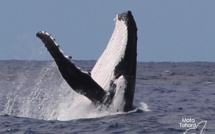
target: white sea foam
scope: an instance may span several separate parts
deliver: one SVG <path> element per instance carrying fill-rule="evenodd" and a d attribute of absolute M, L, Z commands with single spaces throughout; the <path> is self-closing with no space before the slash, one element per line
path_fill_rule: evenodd
<path fill-rule="evenodd" d="M 128 114 L 125 112 L 123 112 L 124 100 L 124 90 L 126 81 L 123 76 L 116 80 L 115 79 L 116 89 L 116 95 L 114 96 L 113 103 L 108 107 L 97 107 L 93 104 L 86 97 L 75 92 L 71 88 L 64 80 L 61 76 L 57 69 L 55 62 L 51 62 L 47 64 L 40 67 L 43 67 L 41 68 L 34 65 L 29 68 L 27 67 L 22 71 L 17 73 L 17 79 L 10 85 L 14 87 L 10 92 L 8 88 L 7 93 L 7 98 L 3 101 L 5 101 L 4 110 L 1 114 L 7 114 L 15 116 L 32 118 L 48 120 L 68 120 L 88 118 L 97 118 L 101 117 L 114 115 L 119 114 Z M 138 104 L 136 110 L 141 109 L 144 111 L 148 111 L 147 105 L 141 102 L 142 103 Z M 134 110 L 130 112 L 135 112 Z"/>
<path fill-rule="evenodd" d="M 73 95 L 75 96 L 70 96 L 76 98 L 71 102 L 69 102 L 65 100 L 59 106 L 59 115 L 57 119 L 60 120 L 67 120 L 85 118 L 94 118 L 111 115 L 119 114 L 124 113 L 123 110 L 125 102 L 124 101 L 124 90 L 126 87 L 126 82 L 123 76 L 122 76 L 114 82 L 117 86 L 116 89 L 116 93 L 114 97 L 113 102 L 108 108 L 104 106 L 99 107 L 95 107 L 95 105 L 85 97 L 78 94 Z"/>
<path fill-rule="evenodd" d="M 140 109 L 146 112 L 152 111 L 149 109 L 149 107 L 146 103 L 142 102 L 141 101 L 138 107 Z"/>

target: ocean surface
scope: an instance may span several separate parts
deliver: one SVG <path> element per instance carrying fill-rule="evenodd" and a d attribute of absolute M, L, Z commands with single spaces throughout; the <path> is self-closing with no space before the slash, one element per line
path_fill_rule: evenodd
<path fill-rule="evenodd" d="M 119 112 L 114 112 L 110 110 L 99 110 L 94 107 L 89 100 L 73 91 L 62 78 L 54 61 L 30 61 L 9 60 L 5 61 L 0 61 L 0 134 L 78 134 L 86 134 L 90 133 L 95 134 L 160 134 L 180 134 L 187 133 L 215 134 L 215 63 L 207 62 L 139 62 L 137 68 L 136 89 L 134 99 L 134 103 L 135 109 L 127 113 Z M 77 66 L 86 71 L 90 71 L 94 65 L 96 61 L 74 61 Z"/>

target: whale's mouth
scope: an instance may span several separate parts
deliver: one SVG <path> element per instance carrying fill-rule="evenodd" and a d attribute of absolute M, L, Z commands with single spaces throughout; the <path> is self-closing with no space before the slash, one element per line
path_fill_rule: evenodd
<path fill-rule="evenodd" d="M 74 91 L 85 96 L 90 100 L 97 106 L 100 105 L 104 105 L 109 106 L 111 103 L 123 105 L 122 111 L 128 111 L 132 109 L 133 100 L 135 88 L 136 71 L 137 43 L 137 29 L 136 24 L 132 15 L 131 11 L 128 11 L 118 15 L 115 19 L 115 28 L 112 35 L 110 40 L 105 50 L 95 65 L 90 74 L 81 70 L 77 67 L 70 60 L 69 56 L 64 55 L 63 51 L 59 47 L 54 38 L 48 32 L 42 31 L 37 33 L 36 36 L 40 38 L 51 55 L 54 59 L 57 65 L 59 70 L 66 81 Z M 119 101 L 113 101 L 113 99 Z M 122 98 L 117 98 L 119 96 Z"/>

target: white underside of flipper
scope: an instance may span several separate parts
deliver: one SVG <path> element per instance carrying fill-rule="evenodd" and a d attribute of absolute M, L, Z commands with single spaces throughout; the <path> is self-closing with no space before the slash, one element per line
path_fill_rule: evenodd
<path fill-rule="evenodd" d="M 118 15 L 114 20 L 116 24 L 115 23 L 115 28 L 111 38 L 105 50 L 101 56 L 98 60 L 91 72 L 91 75 L 92 77 L 104 90 L 109 91 L 110 89 L 110 82 L 114 82 L 116 78 L 115 79 L 114 72 L 115 68 L 124 56 L 127 43 L 128 37 L 127 27 L 124 21 L 120 20 L 118 20 Z"/>

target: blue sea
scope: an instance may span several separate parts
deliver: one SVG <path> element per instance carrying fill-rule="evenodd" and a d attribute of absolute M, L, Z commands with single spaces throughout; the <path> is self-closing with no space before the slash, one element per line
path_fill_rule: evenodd
<path fill-rule="evenodd" d="M 215 134 L 215 63 L 209 62 L 138 62 L 137 70 L 136 87 L 134 102 L 135 110 L 125 113 L 121 112 L 117 113 L 110 110 L 99 110 L 94 107 L 89 100 L 73 91 L 67 84 L 61 76 L 54 61 L 31 61 L 8 60 L 4 61 L 0 61 L 0 134 L 90 134 L 122 134 L 188 134 L 192 133 L 209 134 Z M 73 61 L 83 70 L 90 71 L 94 65 L 96 61 Z"/>

